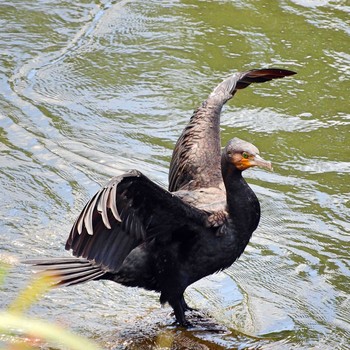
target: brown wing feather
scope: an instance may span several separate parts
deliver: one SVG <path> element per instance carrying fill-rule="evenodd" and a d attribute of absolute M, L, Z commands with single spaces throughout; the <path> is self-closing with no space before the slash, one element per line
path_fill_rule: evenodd
<path fill-rule="evenodd" d="M 197 188 L 212 187 L 218 186 L 221 181 L 220 158 L 220 115 L 223 105 L 231 98 L 232 98 L 238 89 L 244 89 L 252 83 L 260 83 L 275 79 L 282 78 L 296 73 L 290 70 L 278 69 L 257 69 L 233 74 L 218 85 L 209 96 L 207 100 L 194 112 L 189 123 L 183 132 L 176 144 L 173 153 L 169 173 L 169 191 L 173 192 L 182 189 L 188 189 L 193 190 Z"/>

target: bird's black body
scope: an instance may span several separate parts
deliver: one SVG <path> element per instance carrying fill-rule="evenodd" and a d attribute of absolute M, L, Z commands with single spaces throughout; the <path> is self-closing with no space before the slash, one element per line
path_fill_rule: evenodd
<path fill-rule="evenodd" d="M 185 312 L 188 307 L 182 295 L 187 287 L 199 279 L 228 267 L 241 255 L 258 225 L 260 217 L 260 207 L 257 197 L 242 176 L 242 171 L 251 166 L 272 166 L 261 158 L 256 147 L 242 140 L 234 139 L 229 142 L 223 152 L 220 152 L 219 117 L 222 106 L 237 90 L 255 81 L 259 82 L 292 74 L 292 72 L 279 70 L 262 70 L 236 74 L 219 85 L 195 114 L 176 145 L 170 169 L 170 192 L 162 188 L 136 170 L 114 178 L 89 201 L 74 224 L 66 244 L 66 249 L 71 251 L 76 258 L 66 259 L 34 260 L 30 262 L 57 276 L 59 285 L 71 285 L 91 280 L 106 279 L 128 286 L 139 287 L 160 292 L 160 303 L 167 302 L 173 307 L 177 321 L 182 325 L 186 325 Z M 208 142 L 203 142 L 202 137 L 206 137 Z M 216 204 L 212 205 L 214 197 Z"/>

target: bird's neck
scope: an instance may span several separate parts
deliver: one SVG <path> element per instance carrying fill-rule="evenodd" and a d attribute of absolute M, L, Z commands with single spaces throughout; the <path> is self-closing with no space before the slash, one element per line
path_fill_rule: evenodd
<path fill-rule="evenodd" d="M 255 194 L 242 176 L 242 172 L 236 169 L 232 164 L 228 164 L 223 162 L 222 167 L 223 178 L 226 189 L 227 203 L 227 207 L 230 219 L 228 225 L 232 226 L 239 235 L 242 236 L 242 239 L 249 240 L 253 232 L 257 227 L 260 219 L 260 204 Z"/>

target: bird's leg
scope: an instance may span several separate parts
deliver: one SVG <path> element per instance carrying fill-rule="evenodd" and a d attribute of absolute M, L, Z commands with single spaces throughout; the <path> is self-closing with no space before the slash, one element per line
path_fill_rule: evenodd
<path fill-rule="evenodd" d="M 185 310 L 183 311 L 198 311 L 198 310 L 193 308 L 189 306 L 188 305 L 185 300 L 183 294 L 181 300 L 181 301 L 183 309 Z"/>
<path fill-rule="evenodd" d="M 190 323 L 186 320 L 185 315 L 185 309 L 184 300 L 183 295 L 180 297 L 170 297 L 168 301 L 171 307 L 173 308 L 177 323 L 181 326 L 186 328 L 190 326 Z"/>

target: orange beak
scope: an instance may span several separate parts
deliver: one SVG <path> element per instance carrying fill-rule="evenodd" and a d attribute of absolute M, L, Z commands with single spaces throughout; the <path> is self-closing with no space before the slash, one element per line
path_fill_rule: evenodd
<path fill-rule="evenodd" d="M 255 166 L 268 168 L 269 170 L 273 170 L 271 162 L 269 161 L 264 160 L 262 157 L 257 154 L 253 157 L 247 158 L 248 159 L 242 158 L 240 164 L 240 169 L 244 170 L 250 167 L 251 167 Z"/>

